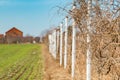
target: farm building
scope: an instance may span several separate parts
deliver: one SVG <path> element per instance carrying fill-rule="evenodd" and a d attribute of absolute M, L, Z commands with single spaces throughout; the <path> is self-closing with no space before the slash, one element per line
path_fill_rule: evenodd
<path fill-rule="evenodd" d="M 18 29 L 14 27 L 13 28 L 7 31 L 6 33 L 6 37 L 23 37 L 23 32 Z"/>
<path fill-rule="evenodd" d="M 3 38 L 4 36 L 4 34 L 0 34 L 0 38 Z"/>
<path fill-rule="evenodd" d="M 20 30 L 14 27 L 9 30 L 5 32 L 5 35 L 1 34 L 0 35 L 0 44 L 4 44 L 5 43 L 9 44 L 16 43 L 39 43 L 40 39 L 40 37 L 34 37 L 29 35 L 25 36 L 23 36 L 23 32 Z"/>
<path fill-rule="evenodd" d="M 4 41 L 5 37 L 4 39 L 4 34 L 0 34 L 0 43 L 5 43 L 5 39 Z"/>
<path fill-rule="evenodd" d="M 7 43 L 21 43 L 22 42 L 23 32 L 18 29 L 14 27 L 12 28 L 5 33 L 6 35 L 5 34 L 6 42 Z"/>

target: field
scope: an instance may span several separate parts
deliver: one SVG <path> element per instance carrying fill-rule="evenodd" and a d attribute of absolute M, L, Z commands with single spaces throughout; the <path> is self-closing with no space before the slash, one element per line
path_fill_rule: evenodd
<path fill-rule="evenodd" d="M 34 44 L 14 44 L 10 45 L 0 45 L 0 80 L 42 80 L 43 72 L 43 60 L 41 54 L 41 49 L 40 45 Z"/>

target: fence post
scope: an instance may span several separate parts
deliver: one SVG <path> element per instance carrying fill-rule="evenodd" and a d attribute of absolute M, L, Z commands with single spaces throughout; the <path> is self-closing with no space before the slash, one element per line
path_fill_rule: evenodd
<path fill-rule="evenodd" d="M 62 22 L 60 25 L 60 67 L 62 64 L 62 44 L 63 44 L 62 40 L 63 36 L 62 34 L 63 30 L 62 32 L 63 24 Z"/>
<path fill-rule="evenodd" d="M 67 66 L 67 41 L 68 29 L 67 31 L 68 25 L 68 17 L 66 15 L 65 22 L 65 36 L 64 40 L 65 40 L 64 53 L 64 68 L 68 67 Z"/>
<path fill-rule="evenodd" d="M 72 78 L 74 78 L 75 68 L 75 56 L 76 50 L 75 52 L 76 46 L 76 40 L 75 42 L 76 34 L 75 25 L 76 27 L 75 22 L 73 19 L 72 32 Z M 77 8 L 75 7 L 77 6 L 73 5 L 73 9 Z"/>
<path fill-rule="evenodd" d="M 59 29 L 57 32 L 57 54 L 59 50 Z"/>
<path fill-rule="evenodd" d="M 51 34 L 49 34 L 49 39 L 48 37 L 49 41 L 49 51 L 51 54 Z"/>
<path fill-rule="evenodd" d="M 53 53 L 53 32 L 52 30 L 51 37 L 51 56 Z"/>
<path fill-rule="evenodd" d="M 54 30 L 53 33 L 53 57 L 56 59 L 57 48 L 56 43 L 56 30 Z"/>
<path fill-rule="evenodd" d="M 90 46 L 91 48 L 90 43 L 91 40 L 90 39 L 91 27 L 91 23 L 92 15 L 91 17 L 92 12 L 91 14 L 92 2 L 92 0 L 88 0 L 88 15 L 87 28 L 88 32 L 87 33 L 87 55 L 86 64 L 87 62 L 86 66 L 87 70 L 86 68 L 86 80 L 91 80 L 91 57 L 92 53 L 90 51 Z"/>

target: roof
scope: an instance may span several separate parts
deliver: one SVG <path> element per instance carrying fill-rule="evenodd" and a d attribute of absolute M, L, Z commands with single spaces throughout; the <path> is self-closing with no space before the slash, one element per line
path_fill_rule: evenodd
<path fill-rule="evenodd" d="M 6 33 L 11 31 L 15 29 L 16 30 L 22 33 L 23 33 L 23 32 L 15 27 L 11 28 L 10 30 L 6 31 Z"/>
<path fill-rule="evenodd" d="M 0 36 L 3 36 L 5 34 L 0 34 Z"/>
<path fill-rule="evenodd" d="M 0 34 L 0 38 L 4 37 L 4 34 Z"/>

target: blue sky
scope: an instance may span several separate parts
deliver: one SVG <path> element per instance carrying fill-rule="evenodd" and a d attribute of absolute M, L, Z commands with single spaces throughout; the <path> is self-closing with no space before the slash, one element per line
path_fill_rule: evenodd
<path fill-rule="evenodd" d="M 58 26 L 63 17 L 64 16 L 58 15 L 57 10 L 59 9 L 55 7 L 58 6 L 63 6 L 68 5 L 73 1 L 71 0 L 0 0 L 0 33 L 4 34 L 6 31 L 13 27 L 15 27 L 23 31 L 25 36 L 26 35 L 29 34 L 33 36 L 39 36 L 42 31 L 51 27 Z"/>

